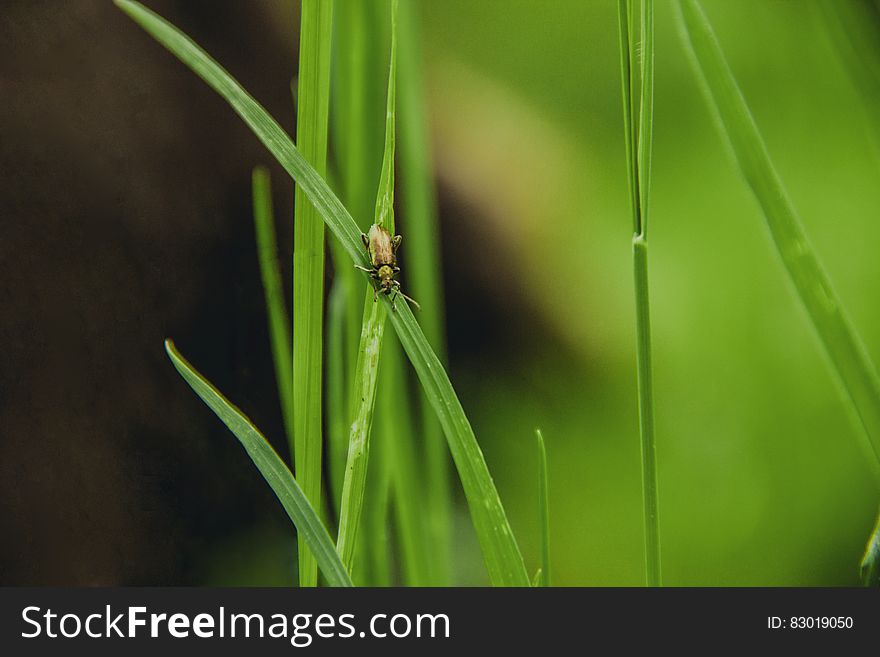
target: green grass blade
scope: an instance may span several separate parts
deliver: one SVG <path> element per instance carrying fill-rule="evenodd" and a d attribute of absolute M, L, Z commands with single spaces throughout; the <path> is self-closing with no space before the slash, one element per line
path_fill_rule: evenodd
<path fill-rule="evenodd" d="M 397 42 L 397 22 L 398 0 L 392 0 L 391 29 L 391 47 L 387 91 L 385 121 L 385 133 L 383 147 L 383 157 L 375 209 L 375 223 L 385 227 L 393 236 L 395 229 L 394 202 L 396 127 L 395 119 L 396 115 Z"/>
<path fill-rule="evenodd" d="M 497 585 L 529 586 L 529 581 L 518 546 L 473 431 L 444 369 L 406 303 L 398 298 L 396 312 L 389 313 L 392 324 L 441 423 L 462 483 L 491 582 Z M 160 17 L 132 0 L 115 0 L 117 5 L 152 36 L 224 98 L 309 197 L 354 263 L 368 265 L 360 240 L 361 232 L 348 212 L 322 178 L 308 163 L 275 120 L 223 69 L 191 40 Z M 390 310 L 390 301 L 383 295 L 381 302 Z M 366 273 L 362 278 L 367 283 Z"/>
<path fill-rule="evenodd" d="M 222 68 L 188 37 L 155 13 L 132 0 L 114 0 L 118 7 L 225 99 L 305 193 L 354 262 L 367 265 L 360 239 L 361 232 L 348 212 L 323 179 L 303 156 L 275 119 Z"/>
<path fill-rule="evenodd" d="M 636 168 L 636 154 L 635 150 L 637 141 L 635 133 L 632 88 L 632 72 L 630 26 L 630 8 L 631 0 L 618 0 L 618 16 L 622 98 L 623 104 L 624 129 L 627 173 L 631 198 L 631 205 L 633 216 L 633 233 L 639 233 L 638 217 L 638 206 L 639 202 L 637 181 L 638 175 Z"/>
<path fill-rule="evenodd" d="M 632 1 L 619 0 L 618 8 L 623 106 L 627 164 L 634 232 L 632 243 L 633 255 L 637 343 L 636 347 L 645 549 L 646 581 L 649 586 L 660 586 L 661 572 L 656 447 L 654 428 L 653 383 L 648 267 L 647 219 L 649 198 L 652 151 L 653 113 L 653 1 L 642 0 L 640 15 L 641 48 L 635 40 L 633 24 L 635 13 Z M 637 59 L 641 50 L 640 67 L 632 65 Z M 639 115 L 635 115 L 636 97 L 638 97 Z"/>
<path fill-rule="evenodd" d="M 335 159 L 339 172 L 339 194 L 361 231 L 366 232 L 372 220 L 382 155 L 382 131 L 385 102 L 385 86 L 384 45 L 377 36 L 380 31 L 378 4 L 375 0 L 336 0 L 334 50 L 333 91 L 331 113 Z M 346 303 L 345 344 L 346 370 L 348 382 L 347 393 L 351 390 L 363 312 L 362 283 L 339 242 L 333 238 L 330 242 L 335 278 L 341 281 L 347 292 Z"/>
<path fill-rule="evenodd" d="M 637 167 L 639 199 L 638 232 L 647 242 L 648 228 L 649 194 L 650 190 L 652 154 L 653 150 L 653 118 L 654 56 L 653 37 L 654 31 L 653 0 L 641 0 L 641 82 L 638 130 Z"/>
<path fill-rule="evenodd" d="M 288 468 L 265 438 L 243 413 L 226 399 L 219 391 L 188 363 L 176 349 L 171 340 L 166 340 L 165 348 L 175 368 L 195 392 L 239 440 L 254 463 L 274 492 L 297 529 L 298 535 L 303 537 L 329 584 L 333 586 L 352 586 L 352 582 L 337 553 L 332 540 L 317 514 Z"/>
<path fill-rule="evenodd" d="M 324 277 L 324 223 L 299 184 L 295 191 L 293 269 L 294 310 L 293 315 L 293 407 L 295 428 L 293 450 L 296 474 L 307 496 L 314 506 L 319 507 L 321 499 L 322 421 L 322 349 Z M 297 103 L 297 136 L 300 152 L 321 176 L 326 175 L 333 0 L 302 0 Z M 301 586 L 317 586 L 317 565 L 299 537 L 299 580 Z"/>
<path fill-rule="evenodd" d="M 440 262 L 440 239 L 435 196 L 430 165 L 430 152 L 426 117 L 421 45 L 417 3 L 405 2 L 400 8 L 399 105 L 398 125 L 400 138 L 401 204 L 406 221 L 403 231 L 406 235 L 405 269 L 410 294 L 422 304 L 419 320 L 429 342 L 442 361 L 446 361 L 443 321 L 445 315 Z M 427 464 L 425 486 L 427 490 L 424 512 L 430 535 L 427 548 L 432 553 L 429 561 L 432 571 L 430 583 L 434 585 L 447 585 L 450 579 L 452 534 L 451 506 L 452 494 L 449 457 L 441 428 L 427 400 L 422 398 L 421 440 L 424 444 L 424 459 Z"/>
<path fill-rule="evenodd" d="M 343 487 L 337 548 L 349 571 L 354 559 L 357 533 L 361 518 L 369 459 L 371 433 L 379 374 L 379 361 L 384 332 L 386 312 L 384 306 L 375 303 L 375 293 L 371 286 L 367 289 L 364 310 L 363 325 L 354 377 L 356 391 L 353 397 L 355 401 L 354 418 L 351 427 L 348 456 Z M 391 50 L 387 91 L 384 150 L 375 210 L 375 223 L 385 227 L 394 235 L 394 176 L 395 142 L 396 68 L 397 47 L 396 24 L 397 0 L 393 0 L 391 21 L 392 25 Z"/>
<path fill-rule="evenodd" d="M 860 420 L 866 436 L 867 451 L 873 454 L 872 465 L 876 467 L 880 458 L 880 380 L 861 339 L 852 327 L 850 320 L 806 237 L 801 222 L 771 161 L 764 142 L 709 23 L 699 4 L 693 0 L 687 0 L 678 4 L 686 35 L 699 72 L 725 136 L 731 145 L 737 164 L 761 207 L 776 248 L 837 375 Z"/>
<path fill-rule="evenodd" d="M 328 444 L 328 452 L 327 456 L 330 497 L 335 518 L 339 517 L 348 443 L 348 429 L 347 420 L 349 413 L 347 403 L 346 386 L 348 382 L 345 359 L 346 349 L 345 330 L 347 294 L 344 281 L 336 279 L 333 284 L 329 295 L 327 313 L 326 366 L 326 424 Z"/>
<path fill-rule="evenodd" d="M 390 3 L 386 0 L 339 0 L 334 45 L 334 93 L 332 113 L 337 167 L 340 171 L 339 182 L 340 197 L 364 232 L 375 219 L 375 207 L 383 158 L 385 111 L 387 104 L 387 60 L 389 53 L 387 35 L 390 25 Z M 382 586 L 391 582 L 391 555 L 388 549 L 388 516 L 390 492 L 390 477 L 385 456 L 380 452 L 380 458 L 372 460 L 364 494 L 370 502 L 365 508 L 355 549 L 356 581 L 365 585 Z M 349 290 L 346 319 L 347 393 L 355 394 L 355 377 L 365 305 L 365 295 L 362 281 L 342 249 L 332 240 L 335 275 Z M 351 401 L 346 407 L 346 453 L 348 440 L 348 427 L 354 406 Z"/>
<path fill-rule="evenodd" d="M 660 586 L 662 582 L 661 575 L 661 553 L 659 523 L 659 508 L 653 400 L 652 342 L 651 335 L 648 270 L 648 244 L 642 235 L 636 235 L 633 241 L 633 254 L 636 308 L 637 361 L 639 400 L 639 414 L 641 446 L 643 506 L 645 533 L 646 577 L 648 586 Z"/>
<path fill-rule="evenodd" d="M 379 0 L 336 0 L 332 118 L 336 159 L 340 175 L 340 195 L 361 230 L 365 232 L 374 219 L 374 210 L 382 160 L 387 85 L 385 59 L 388 53 L 384 30 L 388 19 L 383 2 Z M 360 311 L 355 319 L 359 336 Z"/>
<path fill-rule="evenodd" d="M 491 581 L 495 585 L 529 586 L 529 580 L 519 548 L 513 536 L 503 507 L 470 424 L 441 363 L 428 344 L 408 305 L 398 302 L 397 312 L 389 313 L 389 318 L 417 374 L 427 398 L 440 420 L 467 499 L 472 519 L 481 547 Z"/>
<path fill-rule="evenodd" d="M 364 310 L 365 314 L 357 365 L 355 371 L 354 418 L 351 426 L 347 459 L 342 492 L 337 548 L 346 566 L 350 569 L 354 559 L 357 536 L 362 513 L 369 458 L 370 440 L 377 388 L 379 360 L 384 330 L 386 310 L 383 304 L 373 303 L 373 291 L 369 288 Z"/>
<path fill-rule="evenodd" d="M 379 3 L 374 0 L 335 0 L 331 109 L 332 139 L 337 176 L 333 186 L 361 229 L 365 232 L 372 221 L 381 162 L 383 117 L 387 71 L 384 65 L 385 49 L 379 38 Z M 342 340 L 333 348 L 341 350 L 339 354 L 328 354 L 327 362 L 339 360 L 343 377 L 337 409 L 330 417 L 330 423 L 341 423 L 339 436 L 331 435 L 333 453 L 329 471 L 339 473 L 333 493 L 338 517 L 347 454 L 352 403 L 349 399 L 354 390 L 354 375 L 362 326 L 364 296 L 363 283 L 342 245 L 334 238 L 329 241 L 333 264 L 334 294 L 345 296 L 341 301 Z M 359 544 L 379 543 L 379 539 L 369 535 L 375 526 L 371 520 L 365 524 Z M 368 579 L 375 570 L 372 566 L 358 570 L 358 575 L 366 574 Z"/>
<path fill-rule="evenodd" d="M 539 520 L 539 526 L 541 538 L 541 566 L 539 570 L 539 574 L 536 578 L 536 586 L 547 587 L 551 585 L 550 555 L 550 531 L 549 508 L 549 483 L 547 457 L 545 443 L 540 429 L 536 429 L 536 439 L 538 455 L 537 463 L 538 467 Z"/>
<path fill-rule="evenodd" d="M 293 390 L 291 344 L 291 330 L 285 303 L 277 248 L 269 171 L 264 167 L 255 167 L 252 176 L 252 187 L 253 209 L 259 262 L 266 301 L 270 340 L 285 429 L 288 437 L 289 444 L 293 445 Z"/>
<path fill-rule="evenodd" d="M 860 570 L 862 583 L 866 586 L 871 587 L 880 587 L 880 514 L 879 514 L 873 531 L 869 539 L 864 556 L 862 560 Z"/>

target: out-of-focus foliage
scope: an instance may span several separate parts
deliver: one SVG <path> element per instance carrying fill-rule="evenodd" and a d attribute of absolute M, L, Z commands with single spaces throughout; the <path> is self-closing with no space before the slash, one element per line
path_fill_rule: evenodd
<path fill-rule="evenodd" d="M 449 268 L 450 355 L 454 381 L 479 436 L 529 563 L 537 563 L 540 546 L 530 486 L 522 485 L 534 457 L 528 427 L 541 426 L 549 440 L 554 584 L 639 584 L 643 577 L 630 244 L 614 2 L 552 2 L 425 2 L 423 9 L 434 152 L 442 196 L 445 265 Z M 661 523 L 665 582 L 672 585 L 825 585 L 858 583 L 858 565 L 876 508 L 878 489 L 855 435 L 858 431 L 769 240 L 759 208 L 744 185 L 714 125 L 686 56 L 670 4 L 656 4 L 655 114 L 651 276 Z M 874 302 L 880 266 L 873 247 L 880 236 L 880 161 L 868 137 L 877 108 L 866 108 L 841 62 L 814 3 L 712 2 L 704 5 L 809 236 L 876 362 L 880 356 L 880 309 Z M 484 329 L 469 333 L 458 309 L 470 302 Z M 460 562 L 460 577 L 467 580 L 480 570 L 476 551 L 473 566 Z"/>

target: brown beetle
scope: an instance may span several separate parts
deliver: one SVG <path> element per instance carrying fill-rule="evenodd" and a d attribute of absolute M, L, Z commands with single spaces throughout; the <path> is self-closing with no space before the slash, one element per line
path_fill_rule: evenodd
<path fill-rule="evenodd" d="M 396 262 L 396 252 L 402 240 L 400 235 L 392 236 L 388 230 L 379 224 L 373 224 L 370 228 L 368 233 L 361 236 L 369 256 L 371 267 L 367 268 L 359 265 L 354 265 L 358 269 L 367 272 L 377 284 L 374 290 L 374 303 L 377 299 L 380 291 L 390 297 L 392 304 L 392 310 L 396 310 L 395 300 L 397 295 L 402 296 L 418 308 L 420 308 L 419 304 L 400 290 L 400 282 L 395 279 L 395 275 L 401 271 Z"/>

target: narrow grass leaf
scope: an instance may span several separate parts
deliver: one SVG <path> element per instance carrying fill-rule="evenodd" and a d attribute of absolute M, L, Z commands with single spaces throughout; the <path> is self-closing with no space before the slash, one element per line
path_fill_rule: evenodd
<path fill-rule="evenodd" d="M 654 57 L 653 35 L 654 31 L 653 0 L 641 0 L 641 58 L 640 62 L 641 84 L 639 103 L 638 137 L 637 144 L 637 172 L 639 201 L 638 226 L 637 232 L 647 241 L 648 231 L 649 197 L 651 178 L 653 143 Z"/>
<path fill-rule="evenodd" d="M 386 309 L 383 304 L 373 303 L 373 293 L 370 288 L 364 309 L 365 314 L 357 363 L 354 376 L 355 392 L 352 398 L 354 403 L 354 418 L 350 428 L 348 452 L 341 499 L 339 529 L 337 541 L 337 548 L 346 566 L 350 569 L 354 559 L 358 531 L 362 513 L 369 458 L 370 440 L 376 397 L 379 361 L 384 331 Z"/>
<path fill-rule="evenodd" d="M 266 301 L 270 341 L 273 358 L 283 420 L 289 443 L 293 446 L 293 389 L 290 322 L 288 318 L 280 269 L 272 203 L 270 176 L 266 167 L 255 167 L 252 176 L 252 196 L 258 257 Z"/>
<path fill-rule="evenodd" d="M 631 0 L 618 0 L 618 16 L 621 83 L 623 106 L 624 130 L 627 172 L 633 218 L 633 233 L 639 233 L 638 218 L 638 200 L 636 144 L 632 90 L 632 72 L 630 28 L 630 8 Z"/>
<path fill-rule="evenodd" d="M 332 185 L 364 233 L 372 221 L 382 157 L 385 98 L 387 84 L 386 49 L 382 34 L 386 17 L 382 15 L 385 3 L 374 0 L 336 0 L 334 23 L 333 64 L 331 106 L 334 160 L 338 174 Z M 342 295 L 342 342 L 334 348 L 341 349 L 343 379 L 337 414 L 328 421 L 341 424 L 339 436 L 330 436 L 334 444 L 330 471 L 339 473 L 334 494 L 338 514 L 347 459 L 353 403 L 354 385 L 365 299 L 363 282 L 341 244 L 335 238 L 330 240 L 334 271 L 334 294 Z M 356 582 L 379 586 L 385 580 L 384 573 L 390 571 L 383 530 L 387 509 L 386 504 L 366 517 L 355 550 L 366 557 L 357 561 Z M 387 497 L 387 486 L 383 485 L 380 477 L 369 477 L 367 494 L 372 504 L 380 505 L 380 497 Z M 334 363 L 338 354 L 332 354 Z"/>
<path fill-rule="evenodd" d="M 336 0 L 331 109 L 331 119 L 333 123 L 333 144 L 339 184 L 334 187 L 353 217 L 360 231 L 365 232 L 372 222 L 376 191 L 381 167 L 385 97 L 384 43 L 379 38 L 380 18 L 376 0 Z M 344 247 L 335 238 L 330 243 L 335 279 L 340 281 L 346 290 L 345 351 L 347 383 L 346 394 L 351 391 L 363 313 L 362 283 L 356 271 L 352 268 Z"/>
<path fill-rule="evenodd" d="M 649 293 L 647 232 L 652 150 L 653 118 L 653 1 L 640 0 L 640 44 L 635 39 L 635 13 L 633 1 L 619 0 L 618 11 L 625 140 L 634 234 L 632 243 L 636 316 L 636 348 L 645 548 L 646 579 L 648 586 L 660 586 L 661 579 L 658 493 L 653 398 L 653 381 Z M 637 97 L 639 109 L 637 117 L 635 110 Z"/>
<path fill-rule="evenodd" d="M 293 266 L 293 411 L 295 427 L 293 453 L 297 476 L 309 500 L 318 508 L 321 502 L 322 420 L 322 360 L 324 273 L 324 223 L 303 189 L 298 184 L 295 191 Z M 297 97 L 297 136 L 300 152 L 320 176 L 326 175 L 333 0 L 303 0 L 301 6 L 301 24 L 299 48 L 299 69 Z M 314 559 L 299 537 L 299 580 L 301 586 L 317 586 L 317 568 Z"/>
<path fill-rule="evenodd" d="M 502 504 L 473 431 L 441 363 L 428 344 L 408 305 L 399 302 L 396 312 L 389 313 L 389 317 L 422 385 L 425 394 L 441 423 L 468 502 L 470 512 L 492 583 L 501 586 L 529 586 L 529 580 L 519 548 L 514 538 Z"/>
<path fill-rule="evenodd" d="M 379 361 L 383 340 L 386 312 L 385 307 L 374 302 L 376 293 L 371 286 L 367 288 L 364 310 L 363 325 L 354 377 L 355 386 L 353 420 L 350 431 L 349 448 L 342 494 L 337 550 L 350 571 L 354 559 L 356 540 L 362 512 L 369 460 L 371 434 L 379 375 Z M 397 0 L 393 0 L 391 22 L 392 26 L 387 98 L 383 159 L 375 210 L 375 222 L 394 235 L 394 187 L 396 72 L 397 41 L 396 30 Z"/>
<path fill-rule="evenodd" d="M 338 522 L 341 503 L 341 497 L 348 447 L 348 424 L 349 408 L 347 404 L 346 386 L 349 380 L 346 370 L 346 347 L 345 332 L 346 310 L 346 290 L 344 281 L 336 279 L 331 287 L 327 306 L 326 369 L 326 395 L 325 399 L 326 415 L 326 428 L 328 447 L 327 459 L 330 497 L 334 515 Z M 346 265 L 350 265 L 346 257 Z"/>
<path fill-rule="evenodd" d="M 180 354 L 171 340 L 166 340 L 165 348 L 175 368 L 195 392 L 239 440 L 244 448 L 276 495 L 301 536 L 315 556 L 318 564 L 328 583 L 332 586 L 352 586 L 351 578 L 342 564 L 331 538 L 316 512 L 286 465 L 260 432 L 242 412 L 233 405 Z"/>
<path fill-rule="evenodd" d="M 804 306 L 843 388 L 863 426 L 867 452 L 873 456 L 871 463 L 876 468 L 880 459 L 880 379 L 863 343 L 853 328 L 838 296 L 806 237 L 800 220 L 773 164 L 747 104 L 728 65 L 714 32 L 700 5 L 694 0 L 679 2 L 680 15 L 696 66 L 722 129 L 731 146 L 738 166 L 760 205 L 774 243 L 797 294 Z"/>
<path fill-rule="evenodd" d="M 442 425 L 462 483 L 491 582 L 496 585 L 528 586 L 530 582 L 519 549 L 474 433 L 444 369 L 406 303 L 398 299 L 396 311 L 389 314 L 393 326 Z M 275 120 L 223 69 L 191 40 L 159 16 L 132 0 L 115 0 L 116 4 L 137 23 L 224 98 L 309 197 L 354 263 L 365 266 L 369 263 L 361 246 L 361 232 L 348 212 L 322 178 L 308 163 Z M 384 294 L 381 300 L 387 311 L 391 304 Z"/>

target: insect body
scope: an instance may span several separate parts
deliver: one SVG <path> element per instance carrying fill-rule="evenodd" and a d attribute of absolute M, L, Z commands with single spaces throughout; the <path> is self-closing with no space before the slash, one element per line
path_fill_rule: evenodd
<path fill-rule="evenodd" d="M 392 310 L 396 310 L 395 301 L 397 295 L 402 296 L 419 308 L 419 304 L 405 294 L 400 291 L 400 283 L 395 279 L 395 275 L 401 271 L 396 262 L 396 252 L 402 240 L 400 235 L 392 236 L 388 230 L 379 224 L 373 224 L 370 228 L 368 234 L 362 234 L 362 239 L 369 255 L 371 268 L 354 265 L 358 269 L 368 272 L 376 284 L 374 291 L 374 301 L 376 301 L 380 292 L 390 297 L 392 304 Z"/>

